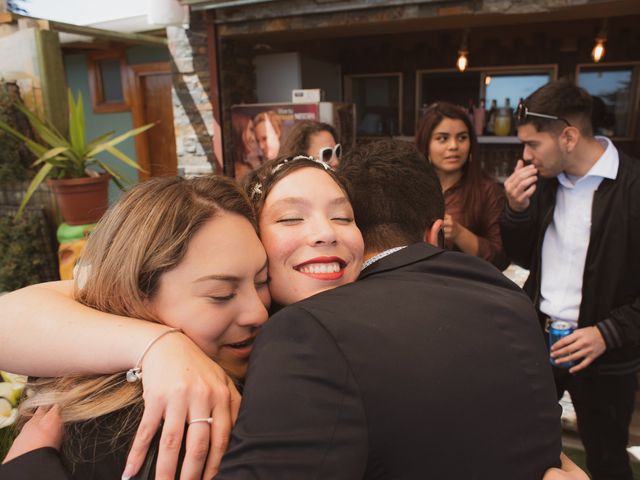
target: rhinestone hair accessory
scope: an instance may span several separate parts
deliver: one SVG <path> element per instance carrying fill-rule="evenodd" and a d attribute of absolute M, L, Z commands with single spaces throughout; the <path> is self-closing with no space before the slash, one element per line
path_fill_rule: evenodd
<path fill-rule="evenodd" d="M 250 196 L 253 201 L 256 197 L 259 197 L 262 193 L 262 186 L 260 182 L 256 182 L 253 187 L 250 193 Z"/>
<path fill-rule="evenodd" d="M 295 162 L 295 161 L 306 160 L 314 162 L 321 165 L 325 170 L 333 170 L 329 164 L 319 159 L 317 159 L 311 156 L 299 155 L 297 156 L 283 159 L 280 163 L 273 168 L 271 174 L 274 174 L 282 168 L 285 164 Z"/>
<path fill-rule="evenodd" d="M 311 156 L 299 155 L 294 157 L 284 159 L 274 167 L 271 171 L 271 175 L 274 175 L 276 173 L 287 164 L 297 161 L 304 160 L 311 161 L 320 165 L 327 171 L 333 171 L 333 168 L 327 163 L 321 160 L 315 158 Z M 250 197 L 253 202 L 262 195 L 262 183 L 259 181 L 257 181 L 252 188 L 250 193 Z"/>

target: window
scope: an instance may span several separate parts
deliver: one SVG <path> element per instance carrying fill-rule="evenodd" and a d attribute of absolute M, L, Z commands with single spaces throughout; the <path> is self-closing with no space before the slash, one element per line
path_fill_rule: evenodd
<path fill-rule="evenodd" d="M 551 73 L 525 73 L 521 74 L 495 73 L 489 71 L 484 73 L 483 79 L 484 91 L 483 97 L 486 99 L 486 104 L 490 106 L 494 99 L 498 106 L 505 105 L 508 98 L 513 109 L 516 108 L 520 100 L 523 100 L 540 87 L 551 81 Z"/>
<path fill-rule="evenodd" d="M 595 133 L 612 137 L 630 137 L 632 130 L 632 114 L 636 100 L 633 94 L 638 75 L 639 65 L 578 65 L 577 84 L 586 90 L 593 96 L 593 113 L 592 117 Z"/>
<path fill-rule="evenodd" d="M 89 79 L 93 108 L 94 112 L 113 112 L 128 111 L 130 107 L 128 95 L 128 91 L 126 87 L 126 64 L 123 51 L 108 51 L 88 55 L 88 65 Z"/>
<path fill-rule="evenodd" d="M 365 75 L 350 75 L 345 77 L 345 95 L 348 102 L 353 102 L 356 106 L 356 129 L 358 135 L 369 136 L 387 136 L 398 135 L 402 131 L 401 116 L 402 88 L 402 75 L 398 73 L 391 74 Z"/>
<path fill-rule="evenodd" d="M 485 99 L 485 106 L 488 111 L 491 107 L 492 101 L 496 100 L 496 107 L 504 107 L 509 98 L 510 108 L 515 109 L 520 99 L 524 99 L 538 88 L 556 78 L 556 65 L 538 65 L 536 66 L 506 67 L 477 67 L 469 68 L 464 73 L 454 69 L 422 71 L 417 71 L 417 90 L 416 123 L 427 107 L 434 102 L 441 100 L 446 101 L 466 107 L 478 106 L 481 99 Z"/>

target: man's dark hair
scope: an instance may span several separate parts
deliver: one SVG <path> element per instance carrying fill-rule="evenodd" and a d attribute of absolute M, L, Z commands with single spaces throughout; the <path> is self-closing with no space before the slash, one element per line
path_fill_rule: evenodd
<path fill-rule="evenodd" d="M 357 148 L 340 162 L 337 172 L 347 188 L 354 211 L 356 222 L 362 233 L 367 251 L 382 251 L 389 248 L 423 241 L 425 232 L 436 220 L 444 217 L 444 201 L 440 183 L 432 167 L 412 143 L 398 140 L 381 140 Z"/>
<path fill-rule="evenodd" d="M 528 111 L 541 114 L 552 115 L 566 120 L 573 126 L 578 127 L 584 136 L 593 136 L 593 131 L 591 122 L 592 104 L 592 98 L 588 92 L 565 79 L 551 82 L 539 88 L 524 101 Z M 558 134 L 567 126 L 563 121 L 546 119 L 534 116 L 527 116 L 519 124 L 532 124 L 540 132 L 544 131 Z"/>

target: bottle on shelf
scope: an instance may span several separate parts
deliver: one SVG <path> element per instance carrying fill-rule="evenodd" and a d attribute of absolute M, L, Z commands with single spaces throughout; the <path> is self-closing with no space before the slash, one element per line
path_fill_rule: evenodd
<path fill-rule="evenodd" d="M 473 122 L 476 136 L 480 136 L 484 133 L 486 122 L 486 117 L 485 98 L 480 98 L 479 106 L 474 109 L 473 114 Z"/>
<path fill-rule="evenodd" d="M 509 136 L 512 131 L 512 122 L 513 112 L 510 105 L 510 99 L 506 97 L 505 101 L 505 105 L 503 107 L 499 108 L 495 119 L 494 131 L 495 135 L 500 136 Z"/>
<path fill-rule="evenodd" d="M 494 135 L 494 130 L 496 117 L 498 108 L 497 107 L 497 99 L 492 99 L 490 108 L 487 115 L 486 130 L 487 135 Z"/>

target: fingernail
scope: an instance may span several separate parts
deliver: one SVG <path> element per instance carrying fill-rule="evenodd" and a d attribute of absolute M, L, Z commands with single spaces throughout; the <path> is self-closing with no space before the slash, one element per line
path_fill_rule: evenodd
<path fill-rule="evenodd" d="M 123 473 L 121 477 L 121 480 L 130 480 L 135 472 L 133 470 L 133 465 L 129 464 L 127 464 Z"/>

